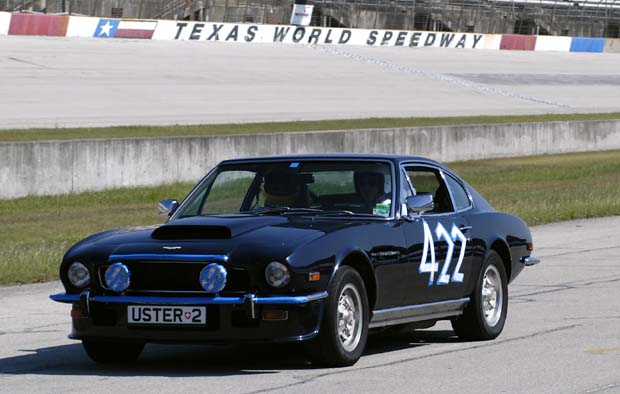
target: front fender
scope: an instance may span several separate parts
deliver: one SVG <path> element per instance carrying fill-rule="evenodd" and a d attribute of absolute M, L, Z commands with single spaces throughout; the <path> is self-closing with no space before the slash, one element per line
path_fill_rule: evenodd
<path fill-rule="evenodd" d="M 372 311 L 376 303 L 377 293 L 377 281 L 373 265 L 370 258 L 366 252 L 360 248 L 349 248 L 351 249 L 344 250 L 340 253 L 329 282 L 328 289 L 336 273 L 344 265 L 354 268 L 359 273 L 363 280 L 365 285 L 369 303 L 370 310 Z"/>
<path fill-rule="evenodd" d="M 373 266 L 370 258 L 367 252 L 360 247 L 351 246 L 343 248 L 339 245 L 329 242 L 326 244 L 303 247 L 288 258 L 289 263 L 294 266 L 297 271 L 305 272 L 313 270 L 321 272 L 321 276 L 327 274 L 327 280 L 321 279 L 320 284 L 316 289 L 321 290 L 328 291 L 336 272 L 344 265 L 350 266 L 357 270 L 364 282 L 371 307 L 375 305 L 377 294 L 377 282 Z M 304 262 L 303 266 L 301 263 L 302 259 Z"/>

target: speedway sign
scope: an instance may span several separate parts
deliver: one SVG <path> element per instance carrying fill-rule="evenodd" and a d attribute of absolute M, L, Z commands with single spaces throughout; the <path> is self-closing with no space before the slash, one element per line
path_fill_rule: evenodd
<path fill-rule="evenodd" d="M 487 48 L 496 43 L 495 35 L 467 33 L 416 31 L 355 29 L 276 25 L 240 24 L 180 21 L 159 21 L 152 39 L 159 40 L 188 40 L 251 43 L 323 44 L 330 45 L 394 46 L 425 47 L 466 48 L 472 49 Z"/>

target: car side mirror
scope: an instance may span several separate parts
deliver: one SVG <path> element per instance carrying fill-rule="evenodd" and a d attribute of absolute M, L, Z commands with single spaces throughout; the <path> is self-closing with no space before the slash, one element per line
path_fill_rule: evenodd
<path fill-rule="evenodd" d="M 421 214 L 425 212 L 433 210 L 434 208 L 433 196 L 429 193 L 420 193 L 413 196 L 406 197 L 406 203 L 407 209 L 409 214 Z"/>
<path fill-rule="evenodd" d="M 166 200 L 161 200 L 158 205 L 159 214 L 161 215 L 165 215 L 170 216 L 175 212 L 179 205 L 179 201 L 172 199 L 164 199 Z"/>

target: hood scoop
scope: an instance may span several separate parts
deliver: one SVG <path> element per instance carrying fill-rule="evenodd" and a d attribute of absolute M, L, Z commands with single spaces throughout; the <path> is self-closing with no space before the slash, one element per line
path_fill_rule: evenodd
<path fill-rule="evenodd" d="M 151 235 L 152 239 L 163 240 L 195 240 L 218 239 L 231 239 L 231 230 L 225 226 L 203 225 L 164 225 L 154 230 Z"/>

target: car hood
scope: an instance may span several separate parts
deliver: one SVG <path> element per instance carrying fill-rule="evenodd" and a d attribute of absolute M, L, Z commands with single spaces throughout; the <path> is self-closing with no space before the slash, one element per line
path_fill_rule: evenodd
<path fill-rule="evenodd" d="M 112 255 L 143 254 L 182 255 L 192 254 L 225 255 L 229 260 L 250 260 L 259 256 L 280 259 L 286 258 L 298 247 L 324 235 L 342 228 L 357 225 L 360 221 L 323 219 L 316 217 L 278 216 L 251 216 L 239 215 L 226 217 L 221 216 L 195 217 L 174 220 L 162 225 L 115 230 L 101 233 L 85 239 L 68 252 L 66 258 L 70 258 L 76 254 L 88 254 L 95 260 L 106 260 Z"/>

